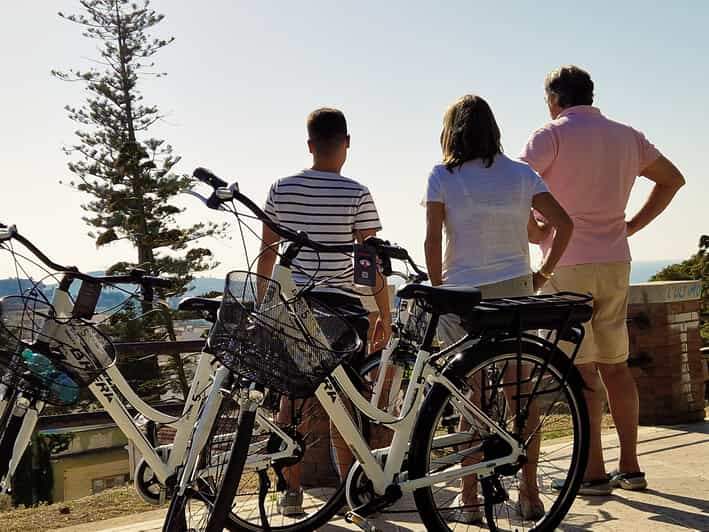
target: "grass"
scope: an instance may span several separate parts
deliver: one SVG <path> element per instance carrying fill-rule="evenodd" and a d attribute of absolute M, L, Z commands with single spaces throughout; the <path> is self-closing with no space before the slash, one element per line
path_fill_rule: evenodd
<path fill-rule="evenodd" d="M 542 439 L 544 441 L 571 436 L 573 433 L 572 423 L 569 416 L 556 415 L 558 416 L 550 416 L 551 419 L 547 420 L 543 428 Z M 604 431 L 615 427 L 611 414 L 604 414 L 601 423 L 601 430 Z"/>
<path fill-rule="evenodd" d="M 40 532 L 128 515 L 135 514 L 156 509 L 158 507 L 145 503 L 131 486 L 104 491 L 96 495 L 50 505 L 45 504 L 32 508 L 14 509 L 0 513 L 0 530 L 4 532 Z"/>

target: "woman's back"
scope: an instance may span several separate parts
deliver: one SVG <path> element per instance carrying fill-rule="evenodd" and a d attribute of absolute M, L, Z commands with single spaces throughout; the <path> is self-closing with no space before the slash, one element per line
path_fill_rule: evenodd
<path fill-rule="evenodd" d="M 426 201 L 443 203 L 445 212 L 444 223 L 446 242 L 443 264 L 443 282 L 450 284 L 484 285 L 530 274 L 527 226 L 533 196 L 548 191 L 540 178 L 527 164 L 512 160 L 502 154 L 498 154 L 488 168 L 481 159 L 470 160 L 449 170 L 442 164 L 435 166 L 429 176 Z"/>

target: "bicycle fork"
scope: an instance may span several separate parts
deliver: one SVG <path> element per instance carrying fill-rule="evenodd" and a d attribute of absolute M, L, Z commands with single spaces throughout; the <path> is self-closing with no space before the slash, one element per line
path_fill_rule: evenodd
<path fill-rule="evenodd" d="M 8 429 L 14 423 L 19 423 L 20 427 L 12 447 L 12 452 L 7 463 L 6 471 L 2 472 L 2 482 L 0 482 L 0 493 L 7 494 L 11 491 L 12 479 L 23 456 L 30 442 L 38 420 L 38 410 L 22 404 L 22 397 L 15 405 L 8 425 Z M 6 430 L 6 434 L 11 433 L 11 430 Z M 4 463 L 0 467 L 6 468 Z"/>
<path fill-rule="evenodd" d="M 222 394 L 224 394 L 223 385 L 229 380 L 230 374 L 227 368 L 220 367 L 215 374 L 214 379 L 214 383 L 205 402 L 203 411 L 198 417 L 188 455 L 183 468 L 182 473 L 179 477 L 179 484 L 176 486 L 175 495 L 184 495 L 188 485 L 194 481 L 194 477 L 197 472 L 197 462 L 214 424 L 222 401 Z"/>

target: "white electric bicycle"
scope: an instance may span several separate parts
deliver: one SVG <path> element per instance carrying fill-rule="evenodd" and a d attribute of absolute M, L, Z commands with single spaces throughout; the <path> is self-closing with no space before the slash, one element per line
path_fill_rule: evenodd
<path fill-rule="evenodd" d="M 378 408 L 389 372 L 382 369 L 375 378 L 374 397 L 363 396 L 358 375 L 347 367 L 358 346 L 355 333 L 339 313 L 308 299 L 309 291 L 295 285 L 291 273 L 293 260 L 304 247 L 319 252 L 352 253 L 352 246 L 325 246 L 274 222 L 237 188 L 204 169 L 197 169 L 193 175 L 214 188 L 205 204 L 239 214 L 234 205 L 239 203 L 288 243 L 270 279 L 246 272 L 246 277 L 229 275 L 217 323 L 210 335 L 210 350 L 235 376 L 239 417 L 235 440 L 219 448 L 219 469 L 202 468 L 184 480 L 187 486 L 211 485 L 216 491 L 203 507 L 207 531 L 236 530 L 313 530 L 330 520 L 346 501 L 350 507 L 347 518 L 365 530 L 375 530 L 366 517 L 412 495 L 427 530 L 451 530 L 462 522 L 483 528 L 482 519 L 467 519 L 464 514 L 484 511 L 487 530 L 553 530 L 565 516 L 578 490 L 586 463 L 588 444 L 588 423 L 580 376 L 572 364 L 584 335 L 582 323 L 591 318 L 590 297 L 571 293 L 482 301 L 479 290 L 449 289 L 410 283 L 398 291 L 398 297 L 426 313 L 425 332 L 416 340 L 414 365 L 396 380 L 407 383 L 402 402 Z M 338 467 L 326 474 L 317 470 L 323 459 L 308 460 L 313 434 L 333 428 L 342 445 L 329 445 Z M 455 344 L 437 352 L 432 348 L 440 315 L 457 315 L 468 334 Z M 407 251 L 375 238 L 366 242 L 386 269 L 392 258 L 411 262 Z M 393 433 L 390 445 L 372 450 L 367 439 L 370 424 L 387 426 Z M 535 490 L 544 506 L 540 515 L 531 517 L 519 511 L 515 500 Z M 279 508 L 278 493 L 290 490 L 300 494 L 300 514 L 286 514 Z M 328 417 L 309 418 L 298 411 L 316 401 Z M 569 358 L 557 346 L 561 339 L 576 347 Z M 387 353 L 390 358 L 409 344 L 405 341 Z M 539 329 L 549 330 L 546 338 L 526 332 Z M 212 459 L 202 452 L 201 458 L 206 464 Z"/>
<path fill-rule="evenodd" d="M 144 300 L 152 301 L 154 288 L 170 288 L 170 279 L 149 276 L 138 269 L 127 275 L 96 277 L 79 272 L 76 268 L 59 265 L 48 258 L 13 226 L 0 228 L 0 250 L 8 252 L 15 259 L 24 258 L 37 267 L 40 262 L 55 272 L 50 277 L 60 280 L 50 301 L 36 286 L 24 287 L 22 295 L 0 298 L 0 476 L 2 490 L 7 493 L 11 488 L 11 479 L 29 443 L 40 413 L 47 404 L 68 407 L 78 402 L 83 388 L 88 388 L 119 428 L 142 456 L 135 471 L 135 487 L 143 499 L 154 504 L 162 503 L 170 493 L 177 469 L 186 459 L 190 446 L 207 439 L 222 404 L 223 391 L 231 380 L 231 373 L 206 352 L 199 358 L 186 402 L 180 417 L 168 415 L 150 406 L 135 393 L 115 364 L 116 352 L 110 340 L 91 321 L 103 285 L 136 285 L 141 287 Z M 142 428 L 146 421 L 176 428 L 174 443 L 160 446 Z M 184 310 L 198 310 L 214 315 L 220 302 L 201 298 L 187 298 L 179 307 Z M 36 259 L 30 259 L 16 251 L 14 243 L 22 244 Z M 82 283 L 74 299 L 69 291 L 76 281 Z M 130 415 L 131 409 L 139 415 Z"/>

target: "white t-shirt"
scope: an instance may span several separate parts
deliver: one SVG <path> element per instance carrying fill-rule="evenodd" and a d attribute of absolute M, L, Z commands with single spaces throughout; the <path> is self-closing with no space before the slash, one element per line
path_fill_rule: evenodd
<path fill-rule="evenodd" d="M 335 173 L 307 169 L 295 175 L 280 179 L 273 184 L 269 191 L 264 210 L 273 220 L 295 231 L 304 231 L 313 240 L 320 243 L 333 245 L 352 244 L 355 239 L 355 232 L 369 230 L 380 231 L 382 227 L 375 204 L 367 187 L 354 180 Z M 293 262 L 293 278 L 298 285 L 314 282 L 327 287 L 351 288 L 353 284 L 353 269 L 351 257 L 340 253 L 322 253 L 304 248 Z"/>
<path fill-rule="evenodd" d="M 531 272 L 527 231 L 527 227 L 533 196 L 549 191 L 541 178 L 525 163 L 513 160 L 501 154 L 495 158 L 491 167 L 486 168 L 481 160 L 468 161 L 450 171 L 442 164 L 435 165 L 429 176 L 425 201 L 443 203 L 445 211 L 444 228 L 446 237 L 442 276 L 445 284 L 481 286 L 526 275 Z"/>

